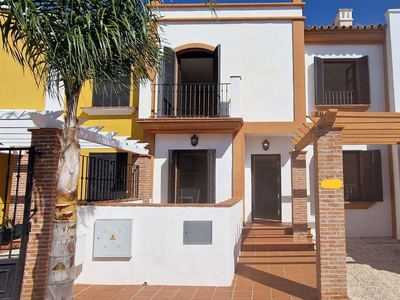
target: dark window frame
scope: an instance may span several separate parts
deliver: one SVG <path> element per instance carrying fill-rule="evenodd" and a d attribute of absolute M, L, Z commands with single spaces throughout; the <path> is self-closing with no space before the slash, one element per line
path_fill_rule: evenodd
<path fill-rule="evenodd" d="M 130 79 L 130 70 L 126 70 L 126 74 L 120 73 L 116 75 L 118 81 L 114 82 L 110 80 L 99 83 L 94 82 L 92 98 L 92 107 L 129 107 L 130 105 L 131 84 Z"/>
<path fill-rule="evenodd" d="M 127 190 L 128 168 L 128 153 L 123 152 L 111 153 L 103 153 L 91 152 L 89 155 L 88 178 L 87 189 L 87 201 L 97 201 L 117 199 L 121 199 L 126 198 Z"/>
<path fill-rule="evenodd" d="M 181 166 L 178 166 L 179 163 L 178 156 L 183 153 L 185 154 L 197 152 L 204 152 L 207 157 L 207 194 L 202 195 L 202 199 L 206 199 L 208 201 L 200 203 L 216 203 L 216 149 L 189 150 L 185 149 L 170 149 L 168 152 L 168 203 L 178 203 L 178 173 L 181 172 L 177 169 Z"/>
<path fill-rule="evenodd" d="M 364 56 L 359 58 L 321 58 L 315 55 L 314 60 L 314 74 L 315 96 L 315 106 L 335 106 L 358 105 L 370 105 L 371 101 L 370 97 L 369 68 L 368 56 Z M 327 64 L 333 64 L 336 63 L 355 63 L 355 91 L 329 91 L 325 90 L 324 65 Z M 351 93 L 355 93 L 355 98 L 350 98 Z M 345 76 L 348 74 L 342 74 Z"/>
<path fill-rule="evenodd" d="M 176 52 L 171 48 L 166 46 L 164 48 L 164 59 L 162 63 L 162 76 L 160 76 L 160 87 L 161 91 L 158 95 L 162 95 L 161 102 L 159 102 L 158 115 L 163 116 L 175 116 L 186 117 L 207 116 L 215 117 L 220 115 L 220 89 L 221 83 L 220 79 L 221 65 L 221 45 L 218 44 L 213 51 L 199 48 L 194 48 L 186 49 Z M 209 82 L 204 82 L 200 80 L 202 82 L 182 82 L 182 59 L 188 58 L 207 58 L 212 59 L 212 80 Z"/>
<path fill-rule="evenodd" d="M 348 151 L 343 151 L 343 164 L 344 162 L 344 157 L 347 153 L 352 154 L 356 153 L 357 155 L 358 163 L 357 161 L 358 167 L 358 196 L 351 198 L 349 195 L 348 189 L 349 184 L 346 184 L 346 174 L 343 169 L 343 173 L 344 193 L 345 201 L 354 202 L 383 202 L 382 170 L 381 154 L 380 150 L 367 150 L 363 151 L 359 150 L 350 150 Z"/>

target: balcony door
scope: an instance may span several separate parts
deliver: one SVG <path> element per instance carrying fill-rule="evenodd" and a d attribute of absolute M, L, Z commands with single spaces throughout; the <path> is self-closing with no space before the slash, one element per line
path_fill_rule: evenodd
<path fill-rule="evenodd" d="M 280 155 L 252 155 L 251 159 L 252 161 L 252 219 L 260 219 L 281 220 L 281 188 Z"/>
<path fill-rule="evenodd" d="M 209 149 L 207 150 L 169 150 L 169 196 L 168 203 L 215 203 L 215 149 Z"/>
<path fill-rule="evenodd" d="M 218 45 L 214 51 L 199 49 L 186 49 L 175 54 L 172 49 L 167 47 L 164 48 L 166 59 L 164 63 L 164 80 L 165 84 L 160 88 L 163 90 L 162 109 L 163 114 L 169 116 L 192 117 L 213 117 L 218 115 L 219 99 L 218 100 L 220 77 L 220 46 Z"/>

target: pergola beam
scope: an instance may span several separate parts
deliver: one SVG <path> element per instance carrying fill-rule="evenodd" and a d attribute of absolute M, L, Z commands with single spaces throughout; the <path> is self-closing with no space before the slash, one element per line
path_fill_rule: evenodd
<path fill-rule="evenodd" d="M 314 112 L 310 118 L 315 122 L 314 126 L 311 128 L 306 127 L 306 132 L 302 131 L 301 139 L 295 138 L 295 150 L 300 151 L 313 142 L 313 134 L 315 131 L 317 126 L 324 126 L 339 127 L 343 128 L 342 132 L 343 144 L 375 144 L 392 145 L 400 143 L 400 113 L 380 112 L 345 112 L 334 109 L 330 109 L 327 111 L 322 111 Z"/>
<path fill-rule="evenodd" d="M 137 141 L 123 140 L 114 137 L 118 132 L 98 132 L 80 127 L 78 133 L 78 138 L 98 144 L 133 153 L 138 154 L 148 154 L 148 150 L 145 149 L 146 143 L 137 143 Z M 39 128 L 54 128 L 63 129 L 65 123 L 51 116 L 35 112 L 31 112 L 33 113 L 29 113 L 31 119 L 35 125 Z"/>

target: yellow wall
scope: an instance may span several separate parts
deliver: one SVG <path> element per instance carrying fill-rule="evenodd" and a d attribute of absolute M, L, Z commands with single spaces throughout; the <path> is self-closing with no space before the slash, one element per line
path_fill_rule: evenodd
<path fill-rule="evenodd" d="M 131 115 L 124 115 L 98 116 L 88 115 L 82 111 L 81 107 L 92 107 L 92 88 L 90 83 L 86 83 L 82 90 L 81 95 L 79 101 L 78 118 L 87 120 L 83 126 L 104 126 L 103 131 L 116 131 L 118 132 L 117 136 L 128 136 L 132 139 L 138 140 L 142 140 L 143 136 L 143 131 L 141 127 L 135 121 L 137 117 L 138 112 L 136 111 Z M 138 92 L 136 89 L 131 92 L 130 103 L 130 107 L 138 107 Z"/>
<path fill-rule="evenodd" d="M 32 74 L 27 70 L 24 71 L 20 65 L 7 53 L 0 50 L 0 109 L 25 109 L 44 110 L 45 106 L 45 92 L 42 86 L 37 86 Z M 78 118 L 88 120 L 83 126 L 105 126 L 103 131 L 117 131 L 119 136 L 128 136 L 132 139 L 136 139 L 141 140 L 143 136 L 143 132 L 141 128 L 135 121 L 137 117 L 137 111 L 131 115 L 125 116 L 89 116 L 79 109 L 78 112 Z M 82 90 L 79 102 L 79 107 L 92 107 L 92 88 L 90 84 L 86 83 Z M 134 90 L 131 94 L 130 106 L 138 107 L 138 91 Z"/>
<path fill-rule="evenodd" d="M 45 99 L 45 95 L 43 86 L 37 86 L 33 76 L 28 69 L 23 70 L 21 66 L 12 59 L 11 55 L 0 49 L 0 109 L 27 109 L 44 110 Z"/>
<path fill-rule="evenodd" d="M 11 178 L 9 179 L 8 186 L 8 191 L 6 196 L 6 184 L 7 178 L 6 180 L 8 168 L 7 170 L 8 161 L 9 157 L 8 154 L 0 153 L 0 166 L 2 166 L 0 169 L 0 224 L 2 224 L 3 220 L 4 212 L 7 211 L 5 205 L 8 199 L 10 199 L 11 190 L 12 182 Z M 11 156 L 11 160 L 10 161 L 12 167 L 13 165 L 13 156 Z"/>

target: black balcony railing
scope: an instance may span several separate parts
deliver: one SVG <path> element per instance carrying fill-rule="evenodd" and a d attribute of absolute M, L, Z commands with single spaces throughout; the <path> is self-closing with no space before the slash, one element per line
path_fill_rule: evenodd
<path fill-rule="evenodd" d="M 133 198 L 138 197 L 139 187 L 139 168 L 137 165 L 100 158 L 81 155 L 80 158 L 80 174 L 78 184 L 78 200 L 94 201 Z"/>
<path fill-rule="evenodd" d="M 152 86 L 152 91 L 157 103 L 157 107 L 155 113 L 156 117 L 228 117 L 230 114 L 230 106 L 229 83 L 223 83 L 219 84 L 156 84 Z"/>
<path fill-rule="evenodd" d="M 317 103 L 317 105 L 351 105 L 358 104 L 357 93 L 356 91 L 324 91 L 324 99 L 320 99 Z"/>
<path fill-rule="evenodd" d="M 360 199 L 360 186 L 357 184 L 344 184 L 344 199 L 348 201 L 355 201 Z"/>

